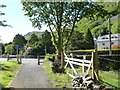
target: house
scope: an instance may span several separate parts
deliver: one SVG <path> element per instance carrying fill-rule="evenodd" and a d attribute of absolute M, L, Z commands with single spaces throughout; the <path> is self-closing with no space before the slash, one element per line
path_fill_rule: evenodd
<path fill-rule="evenodd" d="M 98 50 L 105 49 L 109 49 L 110 47 L 109 39 L 109 35 L 102 35 L 104 36 L 99 36 L 96 41 L 97 47 Z M 118 34 L 111 34 L 111 44 L 112 48 L 114 46 L 120 46 L 120 33 L 116 33 Z"/>

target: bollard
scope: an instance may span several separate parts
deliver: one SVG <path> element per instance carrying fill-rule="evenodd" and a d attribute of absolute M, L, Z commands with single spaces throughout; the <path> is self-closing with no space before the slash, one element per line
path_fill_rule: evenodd
<path fill-rule="evenodd" d="M 22 64 L 22 59 L 20 55 L 19 59 L 20 57 L 20 64 Z"/>
<path fill-rule="evenodd" d="M 38 65 L 40 65 L 40 56 L 37 56 L 38 60 Z"/>
<path fill-rule="evenodd" d="M 17 61 L 19 64 L 19 57 L 17 53 Z"/>
<path fill-rule="evenodd" d="M 7 61 L 9 61 L 9 53 L 7 56 Z"/>

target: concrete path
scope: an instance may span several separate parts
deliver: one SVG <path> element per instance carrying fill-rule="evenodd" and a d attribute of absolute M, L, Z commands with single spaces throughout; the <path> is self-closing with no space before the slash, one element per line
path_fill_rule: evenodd
<path fill-rule="evenodd" d="M 11 83 L 10 86 L 16 88 L 52 88 L 52 86 L 50 82 L 50 80 L 45 72 L 42 67 L 42 65 L 37 65 L 37 59 L 24 59 L 26 60 L 22 60 L 22 64 L 23 63 L 21 67 L 19 72 L 18 72 L 16 76 Z"/>

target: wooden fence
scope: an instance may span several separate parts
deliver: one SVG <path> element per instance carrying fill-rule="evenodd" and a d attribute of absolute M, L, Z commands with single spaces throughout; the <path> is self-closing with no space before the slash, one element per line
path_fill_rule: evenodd
<path fill-rule="evenodd" d="M 25 56 L 21 55 L 7 55 L 7 61 L 8 61 L 12 58 L 17 58 L 17 62 L 21 64 L 22 64 L 22 58 L 27 58 Z M 45 58 L 45 56 L 43 55 L 39 55 L 38 57 L 37 55 L 38 63 L 39 66 L 41 62 L 40 61 L 41 58 Z"/>
<path fill-rule="evenodd" d="M 93 53 L 92 51 L 92 56 L 90 60 L 87 60 L 85 55 L 83 55 L 83 59 L 77 59 L 72 57 L 68 57 L 65 53 L 64 57 L 65 55 L 64 59 L 65 57 L 65 61 L 66 63 L 65 68 L 69 65 L 72 69 L 74 73 L 75 74 L 72 74 L 68 72 L 67 73 L 70 77 L 75 78 L 75 75 L 79 74 L 80 72 L 77 72 L 76 68 L 73 66 L 76 65 L 82 67 L 82 72 L 81 73 L 85 73 L 88 74 L 91 68 L 92 70 L 92 76 L 93 80 L 97 83 L 99 83 L 98 70 L 98 56 L 96 51 L 94 51 Z"/>

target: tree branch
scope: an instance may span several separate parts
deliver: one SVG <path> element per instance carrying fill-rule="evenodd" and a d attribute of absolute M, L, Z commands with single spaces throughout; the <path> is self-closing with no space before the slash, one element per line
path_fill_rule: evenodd
<path fill-rule="evenodd" d="M 56 46 L 57 44 L 57 42 L 55 38 L 54 31 L 53 33 L 51 26 L 50 28 L 50 24 L 48 24 L 48 25 L 53 37 L 53 41 L 55 44 Z"/>
<path fill-rule="evenodd" d="M 76 9 L 75 11 L 75 18 L 74 19 L 72 28 L 69 36 L 68 37 L 68 38 L 65 44 L 65 49 L 67 49 L 67 46 L 69 42 L 74 31 L 75 23 L 76 25 L 77 18 L 79 14 L 79 12 L 78 10 L 76 14 Z"/>

